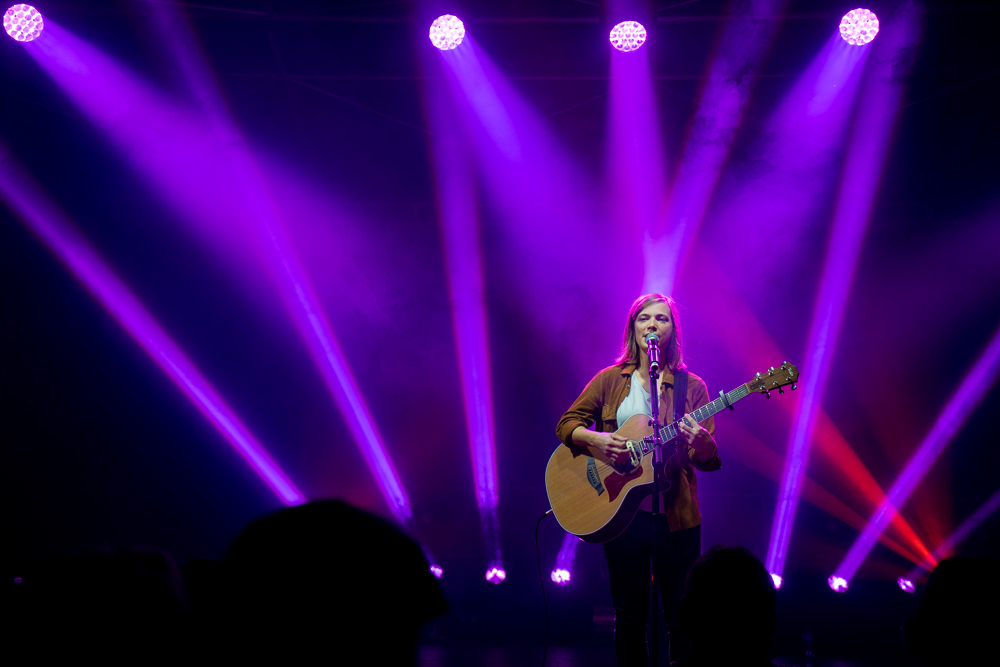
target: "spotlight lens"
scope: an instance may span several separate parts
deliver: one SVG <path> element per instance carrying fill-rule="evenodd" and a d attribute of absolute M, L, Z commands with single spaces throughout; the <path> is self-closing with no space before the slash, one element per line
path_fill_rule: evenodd
<path fill-rule="evenodd" d="M 4 15 L 4 27 L 8 35 L 17 41 L 26 42 L 32 41 L 41 35 L 43 28 L 43 22 L 42 15 L 32 6 L 25 4 L 18 4 L 9 8 Z"/>
<path fill-rule="evenodd" d="M 783 581 L 781 576 L 775 573 L 771 573 L 771 577 L 773 581 L 774 587 L 776 589 L 780 589 Z"/>
<path fill-rule="evenodd" d="M 865 45 L 874 39 L 879 29 L 879 23 L 875 14 L 867 9 L 858 8 L 847 13 L 842 19 L 840 26 L 841 37 L 851 45 Z"/>
<path fill-rule="evenodd" d="M 559 585 L 564 585 L 568 584 L 571 578 L 570 572 L 567 569 L 557 568 L 552 570 L 550 577 L 553 582 Z"/>
<path fill-rule="evenodd" d="M 646 41 L 646 30 L 640 23 L 633 21 L 626 21 L 618 24 L 612 29 L 609 38 L 612 45 L 617 49 L 624 52 L 629 52 L 637 50 Z"/>
<path fill-rule="evenodd" d="M 828 579 L 828 586 L 834 591 L 840 593 L 846 592 L 848 589 L 848 582 L 843 578 L 836 575 L 831 575 Z"/>
<path fill-rule="evenodd" d="M 910 580 L 904 577 L 897 578 L 897 585 L 905 592 L 912 594 L 916 592 L 914 583 Z"/>
<path fill-rule="evenodd" d="M 463 22 L 455 16 L 451 15 L 443 15 L 435 20 L 430 27 L 429 37 L 434 46 L 442 50 L 450 50 L 455 48 L 461 44 L 465 35 L 465 30 Z"/>
<path fill-rule="evenodd" d="M 506 578 L 506 573 L 504 569 L 500 567 L 494 566 L 487 570 L 486 575 L 486 580 L 491 583 L 496 584 L 502 583 Z"/>
<path fill-rule="evenodd" d="M 433 563 L 430 567 L 430 571 L 433 575 L 435 577 L 439 579 L 443 577 L 443 568 L 440 566 Z"/>

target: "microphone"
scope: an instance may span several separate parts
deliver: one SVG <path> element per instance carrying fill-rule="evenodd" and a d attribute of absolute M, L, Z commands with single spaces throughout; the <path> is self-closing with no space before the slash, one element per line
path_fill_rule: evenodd
<path fill-rule="evenodd" d="M 658 346 L 659 340 L 658 336 L 654 333 L 649 333 L 645 338 L 649 362 L 649 370 L 652 372 L 658 372 L 659 368 L 659 350 Z"/>

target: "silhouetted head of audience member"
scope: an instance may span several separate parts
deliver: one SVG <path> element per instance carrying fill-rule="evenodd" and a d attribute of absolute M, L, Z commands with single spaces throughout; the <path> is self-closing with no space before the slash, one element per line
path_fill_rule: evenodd
<path fill-rule="evenodd" d="M 739 546 L 714 546 L 696 560 L 687 577 L 684 597 L 680 600 L 678 615 L 680 637 L 691 642 L 691 657 L 680 664 L 694 666 L 720 666 L 765 665 L 771 639 L 776 627 L 775 603 L 776 595 L 772 579 L 759 559 L 747 549 Z"/>
<path fill-rule="evenodd" d="M 913 657 L 922 665 L 996 664 L 996 639 L 994 634 L 1000 626 L 1000 582 L 997 577 L 1000 564 L 996 559 L 978 558 L 953 558 L 941 561 L 935 569 L 921 595 L 915 616 L 908 621 L 905 628 L 906 644 Z"/>
<path fill-rule="evenodd" d="M 234 653 L 256 658 L 294 659 L 303 658 L 312 663 L 348 661 L 353 664 L 413 664 L 421 625 L 446 610 L 445 600 L 420 546 L 393 524 L 339 501 L 325 501 L 289 508 L 254 521 L 232 542 L 224 561 L 229 585 Z"/>

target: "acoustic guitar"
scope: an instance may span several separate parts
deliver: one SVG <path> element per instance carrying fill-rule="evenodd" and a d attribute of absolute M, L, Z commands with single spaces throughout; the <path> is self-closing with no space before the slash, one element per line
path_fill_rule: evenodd
<path fill-rule="evenodd" d="M 560 445 L 550 457 L 545 474 L 545 483 L 549 501 L 558 522 L 567 531 L 588 542 L 603 543 L 619 535 L 631 522 L 642 500 L 654 491 L 653 450 L 653 429 L 648 416 L 639 414 L 629 418 L 616 432 L 625 437 L 631 460 L 614 465 L 594 447 Z M 735 402 L 753 393 L 763 393 L 768 399 L 772 390 L 784 393 L 782 388 L 789 385 L 794 389 L 799 375 L 795 365 L 785 362 L 781 366 L 756 375 L 752 380 L 728 392 L 720 392 L 720 397 L 690 413 L 699 423 L 727 408 L 732 409 Z M 679 422 L 673 422 L 660 427 L 665 457 L 685 443 L 680 435 Z M 665 462 L 667 469 L 666 480 L 676 473 L 679 457 L 675 454 Z"/>

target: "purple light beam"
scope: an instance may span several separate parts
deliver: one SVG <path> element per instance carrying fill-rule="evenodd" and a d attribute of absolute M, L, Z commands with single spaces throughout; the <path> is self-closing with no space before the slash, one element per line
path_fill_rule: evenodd
<path fill-rule="evenodd" d="M 456 115 L 454 101 L 448 91 L 429 87 L 425 89 L 438 202 L 438 210 L 451 302 L 452 316 L 476 496 L 484 545 L 490 563 L 487 580 L 500 584 L 506 577 L 496 573 L 504 572 L 498 507 L 499 497 L 492 390 L 480 231 L 472 157 L 466 149 L 464 133 Z M 459 59 L 474 67 L 474 51 L 468 43 L 461 52 L 443 51 L 440 56 L 448 60 Z M 501 120 L 501 132 L 510 133 L 510 127 Z"/>
<path fill-rule="evenodd" d="M 502 156 L 513 162 L 520 162 L 523 158 L 522 142 L 515 131 L 513 121 L 506 105 L 501 101 L 493 81 L 495 77 L 488 76 L 484 68 L 485 56 L 474 42 L 470 40 L 467 48 L 457 52 L 442 54 L 444 62 L 461 90 L 461 96 L 452 93 L 459 103 L 468 105 L 479 123 L 479 127 L 488 138 L 489 150 L 498 150 Z M 457 125 L 447 129 L 451 132 L 459 130 Z M 444 91 L 439 91 L 437 95 L 445 95 Z"/>
<path fill-rule="evenodd" d="M 912 10 L 897 18 L 896 30 L 882 45 L 885 49 L 863 84 L 864 90 L 857 108 L 858 120 L 852 133 L 841 178 L 820 288 L 816 301 L 808 342 L 808 372 L 800 386 L 802 393 L 800 407 L 793 425 L 772 531 L 767 560 L 767 570 L 782 575 L 816 421 L 830 369 L 859 254 L 885 160 L 903 87 L 894 71 L 900 60 L 899 56 L 916 43 L 920 33 Z"/>
<path fill-rule="evenodd" d="M 649 61 L 650 52 L 647 48 L 639 52 L 622 52 L 610 49 L 611 70 L 608 121 L 608 141 L 606 161 L 610 191 L 612 222 L 634 238 L 642 238 L 654 227 L 660 207 L 664 198 L 665 166 L 664 152 L 659 130 L 660 124 Z"/>
<path fill-rule="evenodd" d="M 27 176 L 4 147 L 0 147 L 0 193 L 7 204 L 18 217 L 96 298 L 112 316 L 146 352 L 271 489 L 287 506 L 305 503 L 305 497 L 292 483 L 236 415 L 129 289 L 101 259 L 85 239 L 55 206 L 48 202 L 38 186 Z"/>
<path fill-rule="evenodd" d="M 998 328 L 987 348 L 939 416 L 938 420 L 889 490 L 885 499 L 835 571 L 837 575 L 847 580 L 853 577 L 885 528 L 908 498 L 944 449 L 952 440 L 1000 376 L 1000 328 Z M 980 511 L 984 513 L 980 520 L 996 509 L 997 498 L 996 494 Z M 968 531 L 972 530 L 978 523 L 969 525 Z M 966 533 L 956 539 L 963 539 Z"/>
<path fill-rule="evenodd" d="M 793 261 L 800 254 L 804 222 L 823 218 L 836 181 L 830 176 L 837 171 L 851 113 L 854 108 L 865 64 L 872 51 L 848 46 L 837 34 L 832 34 L 754 141 L 753 151 L 755 158 L 753 169 L 733 171 L 723 175 L 715 197 L 719 202 L 717 220 L 738 222 L 725 225 L 722 233 L 713 235 L 712 244 L 720 255 L 731 257 L 731 275 L 758 276 L 759 256 L 784 255 Z M 678 188 L 675 184 L 671 196 L 677 196 Z"/>
<path fill-rule="evenodd" d="M 645 271 L 643 293 L 655 292 L 670 294 L 707 210 L 749 101 L 759 68 L 775 37 L 779 23 L 770 18 L 783 12 L 788 0 L 758 0 L 749 4 L 747 16 L 758 19 L 726 22 L 716 54 L 711 63 L 707 82 L 701 91 L 697 110 L 691 123 L 665 209 L 658 221 L 649 229 L 644 243 Z"/>

